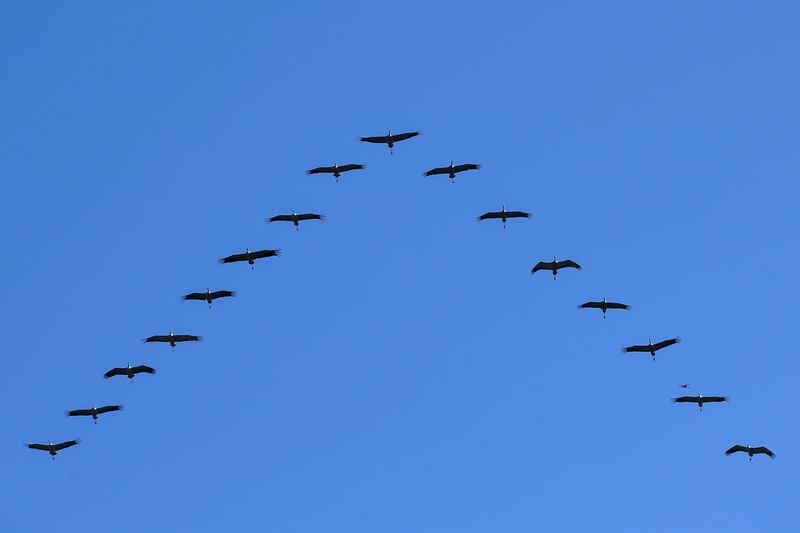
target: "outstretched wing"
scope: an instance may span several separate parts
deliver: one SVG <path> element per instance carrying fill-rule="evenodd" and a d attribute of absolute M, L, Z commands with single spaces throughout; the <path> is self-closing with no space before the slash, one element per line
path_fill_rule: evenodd
<path fill-rule="evenodd" d="M 124 368 L 115 367 L 103 374 L 103 377 L 107 379 L 114 376 L 121 375 L 127 375 L 127 370 L 128 369 Z"/>
<path fill-rule="evenodd" d="M 270 257 L 277 256 L 281 254 L 281 250 L 276 249 L 274 250 L 263 250 L 251 252 L 251 256 L 255 259 L 265 258 Z"/>
<path fill-rule="evenodd" d="M 646 345 L 634 345 L 622 348 L 623 353 L 642 352 L 649 353 L 650 351 L 650 347 Z"/>
<path fill-rule="evenodd" d="M 50 449 L 48 445 L 35 443 L 30 443 L 32 444 L 27 444 L 27 447 L 31 449 L 39 450 L 44 451 L 49 451 Z"/>
<path fill-rule="evenodd" d="M 393 135 L 392 136 L 392 140 L 396 142 L 402 141 L 416 136 L 420 135 L 420 132 L 416 131 L 412 132 L 410 132 Z"/>
<path fill-rule="evenodd" d="M 508 218 L 529 218 L 531 217 L 530 213 L 529 213 L 522 211 L 506 211 L 505 213 L 505 217 Z"/>
<path fill-rule="evenodd" d="M 306 171 L 306 174 L 311 175 L 311 174 L 326 173 L 333 173 L 334 171 L 334 167 L 329 166 L 325 166 L 323 167 L 317 167 Z"/>
<path fill-rule="evenodd" d="M 502 213 L 500 212 L 488 212 L 481 215 L 478 218 L 479 221 L 490 219 L 498 219 L 502 217 Z"/>
<path fill-rule="evenodd" d="M 598 302 L 590 301 L 580 305 L 579 304 L 579 308 L 596 308 L 601 309 L 602 307 L 602 302 Z"/>
<path fill-rule="evenodd" d="M 672 400 L 673 402 L 682 403 L 699 403 L 699 401 L 697 397 L 691 396 L 683 396 L 681 397 L 673 398 Z"/>
<path fill-rule="evenodd" d="M 654 350 L 659 350 L 663 348 L 667 347 L 680 342 L 680 338 L 671 338 L 673 339 L 668 339 L 657 343 L 653 345 Z"/>
<path fill-rule="evenodd" d="M 181 335 L 173 335 L 171 339 L 175 342 L 189 342 L 196 341 L 198 342 L 202 340 L 202 336 L 190 335 L 183 334 Z"/>
<path fill-rule="evenodd" d="M 122 410 L 124 406 L 120 405 L 110 405 L 106 406 L 103 406 L 96 409 L 96 410 L 98 414 L 102 414 L 110 412 Z"/>
<path fill-rule="evenodd" d="M 554 262 L 549 262 L 541 261 L 535 265 L 531 271 L 531 275 L 538 271 L 543 270 L 553 270 L 554 266 Z"/>
<path fill-rule="evenodd" d="M 459 165 L 456 165 L 453 170 L 457 173 L 460 172 L 471 170 L 476 170 L 481 168 L 481 165 L 477 164 L 463 164 Z"/>
<path fill-rule="evenodd" d="M 134 374 L 143 373 L 155 374 L 157 372 L 154 368 L 144 365 L 137 365 L 139 366 L 132 367 L 131 370 Z M 127 369 L 118 369 L 124 371 L 120 374 L 127 374 Z"/>
<path fill-rule="evenodd" d="M 702 399 L 703 403 L 708 403 L 725 402 L 729 401 L 729 397 L 725 396 L 709 396 L 705 397 L 705 395 Z"/>
<path fill-rule="evenodd" d="M 238 262 L 245 261 L 249 260 L 246 253 L 242 253 L 238 254 L 234 254 L 218 260 L 220 264 Z"/>
<path fill-rule="evenodd" d="M 450 172 L 450 167 L 438 167 L 430 170 L 424 173 L 425 176 L 439 175 L 444 174 L 449 174 Z"/>
<path fill-rule="evenodd" d="M 365 165 L 357 164 L 347 164 L 338 167 L 339 172 L 345 172 L 355 170 L 359 170 L 364 169 L 367 167 Z"/>
<path fill-rule="evenodd" d="M 725 451 L 725 455 L 730 455 L 737 452 L 745 452 L 748 450 L 745 446 L 739 445 L 735 445 Z"/>
<path fill-rule="evenodd" d="M 66 415 L 69 416 L 90 416 L 92 415 L 92 411 L 88 409 L 80 409 L 76 410 L 66 411 Z"/>
<path fill-rule="evenodd" d="M 55 451 L 59 451 L 66 448 L 79 444 L 80 440 L 76 439 L 74 440 L 67 441 L 57 444 L 56 443 L 53 447 Z"/>
<path fill-rule="evenodd" d="M 775 458 L 775 454 L 765 446 L 758 446 L 760 447 L 755 447 L 751 449 L 752 452 L 756 454 L 761 453 L 765 454 L 771 458 Z"/>
<path fill-rule="evenodd" d="M 568 268 L 574 268 L 580 271 L 581 267 L 581 266 L 575 262 L 571 260 L 562 260 L 564 261 L 559 261 L 555 264 L 557 269 Z"/>
<path fill-rule="evenodd" d="M 143 338 L 143 342 L 147 343 L 154 342 L 169 342 L 170 340 L 170 336 L 166 335 L 154 335 L 144 339 Z"/>
<path fill-rule="evenodd" d="M 186 300 L 205 300 L 206 298 L 206 294 L 204 293 L 194 292 L 196 293 L 191 293 L 184 296 L 183 299 Z"/>
<path fill-rule="evenodd" d="M 292 222 L 294 220 L 293 219 L 292 215 L 277 215 L 268 219 L 267 222 L 270 223 L 280 221 Z"/>
<path fill-rule="evenodd" d="M 211 292 L 211 296 L 212 300 L 219 298 L 228 297 L 232 297 L 236 295 L 235 291 L 221 290 L 217 291 Z"/>
<path fill-rule="evenodd" d="M 630 309 L 630 306 L 626 304 L 619 303 L 613 302 L 607 302 L 605 306 L 609 309 L 622 309 L 626 310 Z"/>
<path fill-rule="evenodd" d="M 390 141 L 388 136 L 372 136 L 370 137 L 361 137 L 360 140 L 362 142 L 377 143 L 381 143 L 386 144 Z"/>
<path fill-rule="evenodd" d="M 325 216 L 321 214 L 309 213 L 303 213 L 305 214 L 301 214 L 297 215 L 298 220 L 302 221 L 307 220 L 324 220 Z"/>

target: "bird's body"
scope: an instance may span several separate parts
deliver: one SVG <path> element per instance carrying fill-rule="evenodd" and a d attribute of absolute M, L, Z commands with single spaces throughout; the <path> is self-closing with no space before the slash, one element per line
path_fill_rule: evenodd
<path fill-rule="evenodd" d="M 686 389 L 690 388 L 690 384 L 686 383 L 688 384 L 679 384 L 680 388 Z"/>
<path fill-rule="evenodd" d="M 175 335 L 170 329 L 168 335 L 156 335 L 146 338 L 141 342 L 150 343 L 157 342 L 168 343 L 174 349 L 179 342 L 198 342 L 202 340 L 201 336 L 182 334 Z"/>
<path fill-rule="evenodd" d="M 503 204 L 501 211 L 495 212 L 488 212 L 477 217 L 478 221 L 493 219 L 501 219 L 503 226 L 505 228 L 507 220 L 513 218 L 530 218 L 531 214 L 523 211 L 506 211 L 505 207 Z"/>
<path fill-rule="evenodd" d="M 389 129 L 387 136 L 360 137 L 359 141 L 364 142 L 382 144 L 386 144 L 390 150 L 390 154 L 393 153 L 393 148 L 395 143 L 420 135 L 418 131 L 403 133 L 393 135 Z"/>
<path fill-rule="evenodd" d="M 607 310 L 612 309 L 630 310 L 630 305 L 614 302 L 608 302 L 604 297 L 602 301 L 590 301 L 580 305 L 578 309 L 601 309 L 603 313 L 603 317 L 605 318 Z"/>
<path fill-rule="evenodd" d="M 453 161 L 451 161 L 450 166 L 433 168 L 424 173 L 425 176 L 442 175 L 448 175 L 453 184 L 457 173 L 458 173 L 470 170 L 477 170 L 481 168 L 481 165 L 477 164 L 466 164 L 454 165 Z"/>
<path fill-rule="evenodd" d="M 760 454 L 764 454 L 774 460 L 775 454 L 770 450 L 764 446 L 755 447 L 739 445 L 735 445 L 725 451 L 725 455 L 728 456 L 738 452 L 746 452 L 748 455 L 750 460 L 752 460 L 753 455 Z"/>
<path fill-rule="evenodd" d="M 113 368 L 104 374 L 103 377 L 107 379 L 114 376 L 123 375 L 128 377 L 128 379 L 132 379 L 137 374 L 142 373 L 155 374 L 156 370 L 153 368 L 145 365 L 131 366 L 129 363 L 127 367 L 117 367 Z"/>
<path fill-rule="evenodd" d="M 555 257 L 554 257 L 552 262 L 541 261 L 534 266 L 531 271 L 531 275 L 541 270 L 548 270 L 552 271 L 554 280 L 555 280 L 559 269 L 566 268 L 573 268 L 577 270 L 581 270 L 581 266 L 572 260 L 557 261 Z"/>
<path fill-rule="evenodd" d="M 216 299 L 235 296 L 235 291 L 222 290 L 216 291 L 212 291 L 208 287 L 206 292 L 197 292 L 188 294 L 183 297 L 183 300 L 206 301 L 211 309 L 212 302 Z"/>
<path fill-rule="evenodd" d="M 320 174 L 322 173 L 333 174 L 338 183 L 341 173 L 356 170 L 366 169 L 366 166 L 361 164 L 350 164 L 342 165 L 334 164 L 333 166 L 321 167 L 317 167 L 306 171 L 306 174 L 312 175 L 313 174 Z"/>
<path fill-rule="evenodd" d="M 277 215 L 267 219 L 267 223 L 277 222 L 281 221 L 290 222 L 298 229 L 301 221 L 310 220 L 324 220 L 325 216 L 321 214 L 309 213 L 303 213 L 299 214 L 292 210 L 291 214 L 285 214 Z"/>
<path fill-rule="evenodd" d="M 256 259 L 272 257 L 281 255 L 281 250 L 275 249 L 268 249 L 256 251 L 252 251 L 246 249 L 245 253 L 231 255 L 221 259 L 218 262 L 222 264 L 238 262 L 247 262 L 253 270 Z"/>
<path fill-rule="evenodd" d="M 707 403 L 716 403 L 725 402 L 729 401 L 729 398 L 725 396 L 703 396 L 698 394 L 697 396 L 683 396 L 671 399 L 673 402 L 680 403 L 696 403 L 699 407 L 701 411 L 704 404 Z"/>
<path fill-rule="evenodd" d="M 672 338 L 653 344 L 650 338 L 648 345 L 634 345 L 622 348 L 623 353 L 650 353 L 655 362 L 656 352 L 662 349 L 680 342 L 680 338 Z"/>
<path fill-rule="evenodd" d="M 93 405 L 91 409 L 82 409 L 66 411 L 66 415 L 70 417 L 79 416 L 91 416 L 96 424 L 99 415 L 110 412 L 122 410 L 124 406 L 120 405 L 108 405 L 97 408 Z"/>
<path fill-rule="evenodd" d="M 54 459 L 58 452 L 69 447 L 76 445 L 80 443 L 80 439 L 73 439 L 75 440 L 65 441 L 60 443 L 54 444 L 49 441 L 48 444 L 42 444 L 34 443 L 25 445 L 30 449 L 38 450 L 43 451 L 47 451 L 52 457 Z"/>

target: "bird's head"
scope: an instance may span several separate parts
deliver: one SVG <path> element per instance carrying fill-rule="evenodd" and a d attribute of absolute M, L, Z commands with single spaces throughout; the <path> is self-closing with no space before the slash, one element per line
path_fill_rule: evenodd
<path fill-rule="evenodd" d="M 129 370 L 131 369 L 131 365 L 129 362 L 127 365 L 127 369 Z"/>
<path fill-rule="evenodd" d="M 451 160 L 450 167 L 453 168 L 454 166 L 454 164 L 453 160 Z"/>
<path fill-rule="evenodd" d="M 557 260 L 555 255 L 553 258 L 553 262 L 556 263 L 557 263 Z"/>
<path fill-rule="evenodd" d="M 250 252 L 249 248 L 246 248 L 246 254 L 249 254 Z"/>
<path fill-rule="evenodd" d="M 52 446 L 52 441 L 50 440 L 48 440 L 48 445 L 51 446 Z"/>
<path fill-rule="evenodd" d="M 652 341 L 650 337 L 648 340 L 650 346 L 652 346 Z"/>
<path fill-rule="evenodd" d="M 170 329 L 168 333 L 169 336 L 173 336 L 173 333 Z"/>
<path fill-rule="evenodd" d="M 207 293 L 208 293 L 212 292 L 210 291 L 210 287 L 207 287 Z"/>

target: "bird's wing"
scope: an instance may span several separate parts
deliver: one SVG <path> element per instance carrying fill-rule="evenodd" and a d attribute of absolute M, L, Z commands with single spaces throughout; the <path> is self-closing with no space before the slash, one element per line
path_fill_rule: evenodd
<path fill-rule="evenodd" d="M 127 369 L 123 368 L 113 368 L 104 374 L 103 373 L 104 378 L 109 379 L 108 378 L 119 375 L 126 375 L 127 373 Z"/>
<path fill-rule="evenodd" d="M 760 447 L 755 447 L 751 449 L 753 453 L 757 453 L 755 454 L 761 453 L 765 454 L 771 458 L 775 458 L 775 454 L 765 446 L 758 446 Z"/>
<path fill-rule="evenodd" d="M 99 408 L 96 409 L 97 413 L 99 414 L 103 414 L 109 412 L 118 411 L 123 409 L 123 405 L 109 405 L 107 406 L 103 406 Z"/>
<path fill-rule="evenodd" d="M 333 173 L 334 171 L 334 167 L 317 167 L 306 171 L 307 174 L 312 175 L 310 174 L 327 173 Z"/>
<path fill-rule="evenodd" d="M 139 366 L 132 367 L 131 370 L 134 374 L 141 373 L 145 373 L 154 374 L 157 372 L 154 368 L 144 365 L 137 365 Z M 127 369 L 119 369 L 122 370 L 121 374 L 127 374 Z"/>
<path fill-rule="evenodd" d="M 364 169 L 367 167 L 365 165 L 357 164 L 347 164 L 345 165 L 339 166 L 339 171 L 341 172 L 345 172 L 355 170 L 359 170 Z"/>
<path fill-rule="evenodd" d="M 663 348 L 667 347 L 680 342 L 680 338 L 675 338 L 671 339 L 668 339 L 657 343 L 653 345 L 654 350 L 659 350 Z"/>
<path fill-rule="evenodd" d="M 194 292 L 196 293 L 191 293 L 184 296 L 183 299 L 186 300 L 205 300 L 206 298 L 206 294 L 204 293 Z"/>
<path fill-rule="evenodd" d="M 270 223 L 280 221 L 285 221 L 289 222 L 293 221 L 293 219 L 292 215 L 277 215 L 268 219 L 267 222 Z"/>
<path fill-rule="evenodd" d="M 495 219 L 501 218 L 502 215 L 501 212 L 488 212 L 481 215 L 478 218 L 478 220 Z"/>
<path fill-rule="evenodd" d="M 623 353 L 642 352 L 648 352 L 650 351 L 650 347 L 646 345 L 634 345 L 622 348 Z"/>
<path fill-rule="evenodd" d="M 602 302 L 596 302 L 590 301 L 580 305 L 579 308 L 602 308 Z"/>
<path fill-rule="evenodd" d="M 302 221 L 305 220 L 324 220 L 325 216 L 321 214 L 309 213 L 306 213 L 298 215 L 298 220 Z"/>
<path fill-rule="evenodd" d="M 729 397 L 723 396 L 709 396 L 705 397 L 705 395 L 702 399 L 703 402 L 706 403 L 725 402 L 729 401 Z"/>
<path fill-rule="evenodd" d="M 361 136 L 360 141 L 364 142 L 375 143 L 382 143 L 386 144 L 389 140 L 388 136 L 372 136 L 370 137 L 362 137 Z"/>
<path fill-rule="evenodd" d="M 234 254 L 224 258 L 218 260 L 220 264 L 236 262 L 248 261 L 247 254 L 243 253 L 239 254 Z"/>
<path fill-rule="evenodd" d="M 457 165 L 453 168 L 456 173 L 461 172 L 471 170 L 476 170 L 481 168 L 481 165 L 477 164 L 460 164 L 462 165 Z"/>
<path fill-rule="evenodd" d="M 581 266 L 575 262 L 571 260 L 565 260 L 561 261 L 556 262 L 556 268 L 560 269 L 563 268 L 574 268 L 580 271 L 581 267 Z"/>
<path fill-rule="evenodd" d="M 226 297 L 231 297 L 236 295 L 235 291 L 223 290 L 218 290 L 220 291 L 215 291 L 211 293 L 211 296 L 212 300 L 214 299 Z"/>
<path fill-rule="evenodd" d="M 48 450 L 50 449 L 48 445 L 35 443 L 30 443 L 32 444 L 27 444 L 27 447 L 31 449 L 46 451 L 50 451 Z"/>
<path fill-rule="evenodd" d="M 52 447 L 57 451 L 59 451 L 66 448 L 79 444 L 80 440 L 76 439 L 74 440 L 67 441 L 57 444 L 56 444 Z"/>
<path fill-rule="evenodd" d="M 396 142 L 404 140 L 420 135 L 420 132 L 416 131 L 412 132 L 410 132 L 393 135 L 392 136 L 392 140 Z"/>
<path fill-rule="evenodd" d="M 173 335 L 172 340 L 175 342 L 182 342 L 199 341 L 203 340 L 201 336 L 182 334 L 184 335 Z"/>
<path fill-rule="evenodd" d="M 532 268 L 531 273 L 532 274 L 538 271 L 543 270 L 552 270 L 555 263 L 551 262 L 540 261 L 539 263 L 538 263 Z"/>
<path fill-rule="evenodd" d="M 690 396 L 683 396 L 681 397 L 673 398 L 672 400 L 673 402 L 682 403 L 698 403 L 698 399 L 696 397 Z"/>
<path fill-rule="evenodd" d="M 626 309 L 624 310 L 630 309 L 630 306 L 626 304 L 619 303 L 613 302 L 607 302 L 606 305 L 608 309 Z"/>
<path fill-rule="evenodd" d="M 66 415 L 69 416 L 90 416 L 92 413 L 92 411 L 88 409 L 80 409 L 76 410 L 66 411 Z"/>
<path fill-rule="evenodd" d="M 170 338 L 168 335 L 155 335 L 149 337 L 145 339 L 143 339 L 143 342 L 147 343 L 152 342 L 169 342 Z"/>
<path fill-rule="evenodd" d="M 508 218 L 530 218 L 531 214 L 523 211 L 506 211 L 505 213 L 505 217 Z"/>
<path fill-rule="evenodd" d="M 450 167 L 438 167 L 430 170 L 424 173 L 425 176 L 428 176 L 444 174 L 449 174 L 450 170 Z"/>
<path fill-rule="evenodd" d="M 747 448 L 741 445 L 735 445 L 725 451 L 725 455 L 730 455 L 737 452 L 746 452 Z"/>
<path fill-rule="evenodd" d="M 259 251 L 251 252 L 253 259 L 257 259 L 270 257 L 277 256 L 281 254 L 281 250 L 261 250 Z"/>

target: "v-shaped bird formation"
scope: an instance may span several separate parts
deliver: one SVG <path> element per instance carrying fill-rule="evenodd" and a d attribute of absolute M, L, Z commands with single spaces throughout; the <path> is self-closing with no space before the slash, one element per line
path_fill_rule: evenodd
<path fill-rule="evenodd" d="M 247 247 L 244 252 L 233 254 L 218 260 L 219 264 L 246 262 L 254 271 L 257 260 L 281 256 L 281 249 L 262 249 L 252 251 Z M 455 163 L 451 160 L 449 166 L 435 167 L 423 173 L 424 176 L 447 176 L 454 185 L 458 173 L 481 169 L 482 165 L 474 163 Z M 647 344 L 635 344 L 622 348 L 622 352 L 627 354 L 636 353 L 649 354 L 654 362 L 658 351 L 682 342 L 676 337 L 654 343 L 649 338 Z M 583 267 L 572 259 L 559 260 L 554 256 L 552 261 L 540 261 L 530 270 L 531 275 L 541 271 L 550 271 L 555 282 L 560 270 L 569 269 L 580 271 Z M 386 145 L 392 155 L 396 143 L 419 136 L 420 132 L 416 131 L 394 134 L 389 130 L 387 135 L 359 137 L 360 142 Z M 174 352 L 179 343 L 201 342 L 202 337 L 194 334 L 176 334 L 169 330 L 167 334 L 153 335 L 141 340 L 145 343 L 168 343 Z M 267 218 L 266 223 L 289 222 L 299 231 L 301 222 L 314 220 L 325 221 L 325 215 L 314 213 L 298 213 L 293 208 L 289 214 L 277 214 Z M 504 228 L 510 219 L 528 219 L 532 216 L 529 212 L 518 210 L 507 210 L 503 204 L 500 211 L 489 211 L 476 217 L 478 221 L 500 220 Z M 204 301 L 211 308 L 214 300 L 234 297 L 237 292 L 230 290 L 212 290 L 208 286 L 205 291 L 188 293 L 181 298 L 186 301 Z M 129 362 L 126 367 L 113 367 L 102 375 L 106 379 L 117 376 L 126 376 L 130 382 L 139 374 L 156 374 L 155 368 L 142 364 L 132 366 Z M 367 169 L 366 165 L 349 163 L 343 165 L 321 166 L 306 170 L 306 174 L 332 174 L 338 182 L 343 173 Z M 100 415 L 123 410 L 123 405 L 111 405 L 65 411 L 68 417 L 91 417 L 96 425 Z M 607 300 L 604 296 L 602 300 L 591 300 L 579 305 L 579 309 L 601 309 L 604 319 L 609 310 L 631 310 L 631 305 Z M 58 452 L 79 444 L 80 438 L 56 443 L 50 441 L 46 444 L 36 443 L 26 444 L 27 448 L 47 452 L 54 460 Z M 697 404 L 701 412 L 704 404 L 723 403 L 730 399 L 726 396 L 705 396 L 698 394 L 673 398 L 672 402 Z M 724 452 L 726 456 L 739 452 L 745 452 L 751 460 L 754 455 L 764 454 L 771 458 L 775 457 L 774 453 L 764 446 L 745 446 L 736 444 Z M 688 389 L 690 384 L 679 384 L 682 389 Z"/>

